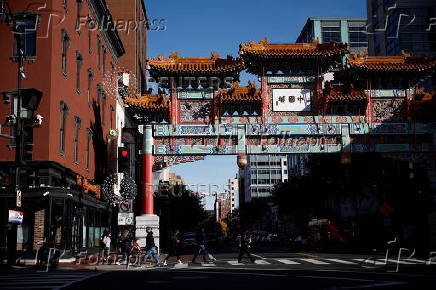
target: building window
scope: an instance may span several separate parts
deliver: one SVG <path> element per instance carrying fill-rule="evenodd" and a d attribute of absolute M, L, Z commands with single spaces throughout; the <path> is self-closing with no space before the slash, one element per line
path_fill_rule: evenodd
<path fill-rule="evenodd" d="M 66 125 L 66 121 L 68 116 L 69 108 L 67 104 L 63 101 L 61 101 L 60 104 L 60 153 L 61 155 L 65 155 L 65 136 L 66 132 L 65 131 Z"/>
<path fill-rule="evenodd" d="M 366 22 L 350 21 L 348 23 L 349 38 L 350 52 L 353 53 L 361 53 L 368 48 L 368 38 L 366 30 Z"/>
<path fill-rule="evenodd" d="M 92 137 L 92 130 L 89 128 L 87 128 L 87 137 L 86 154 L 85 158 L 86 160 L 86 170 L 88 170 L 89 172 L 90 158 L 90 145 Z"/>
<path fill-rule="evenodd" d="M 62 72 L 64 76 L 67 76 L 67 55 L 68 49 L 70 45 L 70 38 L 66 30 L 62 29 Z"/>
<path fill-rule="evenodd" d="M 92 32 L 95 28 L 95 24 L 91 17 L 89 15 L 88 18 L 87 22 L 88 30 L 88 44 L 89 54 L 92 54 Z"/>
<path fill-rule="evenodd" d="M 110 105 L 110 127 L 112 130 L 113 126 L 113 115 L 114 109 L 112 105 Z"/>
<path fill-rule="evenodd" d="M 97 84 L 97 104 L 96 104 L 98 107 L 99 109 L 101 105 L 101 96 L 102 92 L 100 84 Z"/>
<path fill-rule="evenodd" d="M 111 85 L 113 82 L 113 77 L 115 69 L 115 67 L 113 63 L 111 61 L 110 64 L 111 68 L 110 81 Z"/>
<path fill-rule="evenodd" d="M 79 131 L 81 128 L 81 121 L 80 117 L 76 116 L 75 117 L 75 127 L 74 144 L 74 163 L 77 164 L 78 164 L 78 147 Z"/>
<path fill-rule="evenodd" d="M 341 41 L 341 25 L 339 19 L 338 21 L 330 20 L 324 20 L 326 21 L 321 21 L 322 39 L 323 44 L 324 43 L 328 43 L 332 41 L 340 43 Z"/>
<path fill-rule="evenodd" d="M 97 44 L 98 54 L 97 58 L 98 56 L 97 65 L 99 70 L 101 70 L 101 51 L 102 47 L 101 49 L 102 44 L 100 36 L 97 36 Z"/>
<path fill-rule="evenodd" d="M 83 64 L 83 58 L 80 52 L 78 51 L 76 51 L 76 89 L 77 93 L 81 94 L 80 85 L 80 71 Z"/>
<path fill-rule="evenodd" d="M 20 54 L 18 48 L 19 46 L 21 50 L 24 60 L 36 60 L 36 29 L 39 23 L 38 15 L 33 14 L 17 13 L 14 16 L 16 23 L 14 37 L 14 41 L 13 60 L 16 60 Z"/>
<path fill-rule="evenodd" d="M 102 99 L 101 114 L 102 124 L 105 125 L 105 112 L 106 98 L 106 94 L 103 90 L 102 93 Z"/>
<path fill-rule="evenodd" d="M 84 0 L 76 0 L 76 30 L 80 36 L 81 33 L 80 28 L 80 12 L 82 7 L 83 1 Z"/>
<path fill-rule="evenodd" d="M 105 68 L 106 58 L 106 49 L 103 45 L 102 48 L 102 68 L 103 78 L 105 78 L 106 72 Z"/>
<path fill-rule="evenodd" d="M 88 81 L 87 94 L 88 102 L 88 106 L 91 107 L 91 87 L 93 79 L 93 73 L 91 68 L 89 68 L 88 71 Z"/>

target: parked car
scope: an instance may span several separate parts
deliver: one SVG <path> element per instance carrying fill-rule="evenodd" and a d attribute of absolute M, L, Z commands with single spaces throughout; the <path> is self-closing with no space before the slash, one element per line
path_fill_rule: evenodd
<path fill-rule="evenodd" d="M 196 243 L 195 239 L 196 233 L 192 232 L 188 232 L 184 233 L 181 243 L 182 242 L 182 247 L 190 246 L 194 246 Z"/>

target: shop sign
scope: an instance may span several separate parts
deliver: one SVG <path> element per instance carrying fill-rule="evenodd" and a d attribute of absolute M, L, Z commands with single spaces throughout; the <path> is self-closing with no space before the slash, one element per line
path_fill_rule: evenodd
<path fill-rule="evenodd" d="M 118 213 L 118 225 L 133 225 L 134 223 L 134 214 L 132 213 Z"/>
<path fill-rule="evenodd" d="M 22 224 L 23 220 L 23 213 L 22 211 L 10 210 L 9 211 L 9 215 L 8 222 L 16 224 Z"/>

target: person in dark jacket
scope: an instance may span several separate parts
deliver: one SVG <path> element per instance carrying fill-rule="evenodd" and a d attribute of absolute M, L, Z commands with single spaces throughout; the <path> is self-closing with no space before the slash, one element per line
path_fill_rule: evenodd
<path fill-rule="evenodd" d="M 252 240 L 251 235 L 248 231 L 241 235 L 240 245 L 239 243 L 239 245 L 240 249 L 238 259 L 238 263 L 240 263 L 245 253 L 253 264 L 255 260 L 252 256 L 250 251 Z"/>
<path fill-rule="evenodd" d="M 196 238 L 195 236 L 196 242 L 196 243 L 198 247 L 194 254 L 192 261 L 192 263 L 196 263 L 196 259 L 200 252 L 202 253 L 203 261 L 205 264 L 206 262 L 206 256 L 210 255 L 209 254 L 205 246 L 205 235 L 204 228 L 201 227 L 196 233 Z"/>
<path fill-rule="evenodd" d="M 147 251 L 143 261 L 142 260 L 141 264 L 145 264 L 145 262 L 151 254 L 154 258 L 156 263 L 156 267 L 159 263 L 159 259 L 158 256 L 157 251 L 154 240 L 152 229 L 151 227 L 147 227 L 146 230 L 147 234 L 146 239 L 146 251 Z"/>
<path fill-rule="evenodd" d="M 116 263 L 118 265 L 120 265 L 120 261 L 124 259 L 127 261 L 129 260 L 131 245 L 131 239 L 129 230 L 125 229 L 121 235 L 119 243 L 120 248 L 119 249 L 120 254 L 117 258 Z"/>
<path fill-rule="evenodd" d="M 169 249 L 169 253 L 165 259 L 163 265 L 167 265 L 167 260 L 172 256 L 176 256 L 179 264 L 182 264 L 179 254 L 180 244 L 180 234 L 178 230 L 175 230 L 171 236 L 170 239 Z"/>

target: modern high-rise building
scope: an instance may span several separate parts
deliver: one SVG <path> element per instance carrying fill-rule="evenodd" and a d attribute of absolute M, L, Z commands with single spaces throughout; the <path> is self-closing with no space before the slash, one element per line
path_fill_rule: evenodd
<path fill-rule="evenodd" d="M 430 55 L 436 55 L 436 25 L 435 21 L 436 13 L 436 6 L 434 0 L 367 0 L 367 11 L 368 21 L 367 25 L 368 31 L 368 40 L 369 44 L 368 51 L 369 55 L 382 56 L 389 56 L 400 55 L 402 51 L 415 56 L 419 56 L 424 53 Z"/>
<path fill-rule="evenodd" d="M 244 182 L 242 183 L 244 196 L 240 196 L 239 203 L 249 202 L 253 199 L 257 198 L 270 197 L 273 187 L 280 182 L 288 182 L 288 157 L 285 155 L 274 155 L 247 155 L 247 166 L 239 171 L 239 175 Z"/>
<path fill-rule="evenodd" d="M 229 179 L 226 191 L 228 193 L 230 200 L 230 212 L 232 212 L 235 210 L 236 206 L 236 193 L 238 190 L 238 175 L 235 176 L 237 177 Z"/>
<path fill-rule="evenodd" d="M 349 43 L 351 53 L 359 53 L 367 50 L 368 46 L 368 41 L 366 31 L 366 23 L 367 19 L 364 17 L 310 17 L 307 21 L 296 41 L 298 43 L 311 43 L 313 38 L 318 39 L 320 43 L 328 43 L 332 41 L 344 43 Z"/>
<path fill-rule="evenodd" d="M 239 181 L 239 204 L 250 202 L 254 199 L 271 197 L 271 192 L 277 184 L 288 182 L 288 179 L 294 176 L 301 176 L 306 175 L 310 172 L 308 166 L 309 154 L 274 155 L 247 155 L 247 166 L 239 171 L 238 177 Z"/>

